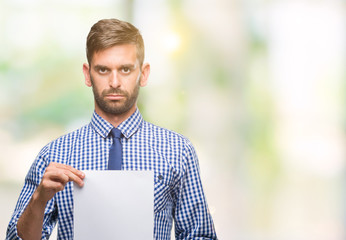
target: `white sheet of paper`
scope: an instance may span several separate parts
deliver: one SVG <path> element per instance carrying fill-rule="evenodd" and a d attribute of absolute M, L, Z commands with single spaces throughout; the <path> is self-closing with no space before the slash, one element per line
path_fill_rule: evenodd
<path fill-rule="evenodd" d="M 83 171 L 86 175 L 84 181 L 84 185 L 81 189 L 78 185 L 74 184 L 74 240 L 113 239 L 125 239 L 129 240 L 148 239 L 153 239 L 154 213 L 153 209 L 154 201 L 154 176 L 152 171 Z"/>

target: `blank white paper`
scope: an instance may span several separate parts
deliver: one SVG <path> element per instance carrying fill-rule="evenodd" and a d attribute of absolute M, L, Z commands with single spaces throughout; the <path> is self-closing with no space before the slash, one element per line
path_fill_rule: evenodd
<path fill-rule="evenodd" d="M 154 176 L 152 171 L 83 171 L 86 175 L 84 181 L 84 185 L 81 189 L 78 185 L 74 184 L 74 240 L 113 239 L 130 240 L 147 239 L 145 240 L 153 239 L 153 229 L 154 213 L 153 209 L 154 199 Z"/>

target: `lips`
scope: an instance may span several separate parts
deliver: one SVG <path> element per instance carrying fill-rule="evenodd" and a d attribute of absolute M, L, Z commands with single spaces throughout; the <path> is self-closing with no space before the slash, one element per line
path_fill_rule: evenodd
<path fill-rule="evenodd" d="M 127 96 L 126 92 L 119 89 L 110 89 L 103 91 L 103 93 L 102 94 L 104 98 L 108 100 L 113 101 L 121 100 L 127 97 Z"/>
<path fill-rule="evenodd" d="M 105 95 L 105 99 L 106 98 L 110 100 L 120 100 L 124 98 L 125 96 L 124 95 L 116 94 L 109 94 Z"/>

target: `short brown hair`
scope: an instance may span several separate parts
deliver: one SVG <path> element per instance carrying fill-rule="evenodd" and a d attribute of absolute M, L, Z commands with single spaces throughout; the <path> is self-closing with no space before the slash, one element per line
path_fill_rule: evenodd
<path fill-rule="evenodd" d="M 91 28 L 89 33 L 87 37 L 86 48 L 87 59 L 90 65 L 93 55 L 97 52 L 112 47 L 116 45 L 127 44 L 135 44 L 137 51 L 137 57 L 141 67 L 144 60 L 144 44 L 143 39 L 138 29 L 130 23 L 116 19 L 103 19 L 94 24 Z"/>

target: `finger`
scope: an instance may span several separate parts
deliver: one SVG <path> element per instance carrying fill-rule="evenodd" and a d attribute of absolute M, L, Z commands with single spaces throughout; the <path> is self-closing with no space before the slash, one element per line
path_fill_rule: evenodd
<path fill-rule="evenodd" d="M 66 185 L 58 181 L 53 181 L 47 178 L 42 180 L 40 184 L 36 190 L 38 193 L 39 198 L 44 202 L 46 202 L 52 198 L 56 193 L 63 190 L 65 186 Z"/>
<path fill-rule="evenodd" d="M 51 180 L 51 181 L 55 181 L 60 182 L 65 185 L 68 181 L 73 181 L 81 187 L 85 184 L 84 183 L 82 179 L 84 178 L 84 173 L 83 173 L 81 178 L 80 175 L 75 175 L 82 173 L 82 172 L 68 165 L 66 165 L 58 163 L 50 163 L 46 170 L 45 176 Z"/>
<path fill-rule="evenodd" d="M 74 172 L 67 170 L 65 170 L 64 173 L 67 177 L 68 175 L 69 180 L 67 181 L 72 181 L 79 185 L 81 188 L 84 184 L 83 179 L 79 176 L 75 174 L 74 173 Z"/>
<path fill-rule="evenodd" d="M 54 168 L 50 169 L 47 173 L 47 177 L 51 180 L 53 181 L 60 182 L 65 185 L 67 184 L 65 183 L 72 181 L 76 182 L 79 186 L 83 186 L 84 183 L 83 182 L 82 178 L 81 178 L 73 172 L 69 170 L 70 169 L 64 166 L 60 166 L 62 167 Z"/>
<path fill-rule="evenodd" d="M 51 164 L 53 168 L 54 167 L 58 168 L 68 170 L 75 174 L 76 175 L 77 175 L 82 179 L 84 179 L 85 175 L 83 172 L 77 169 L 72 167 L 73 166 L 68 165 L 55 162 L 51 162 L 48 167 L 49 167 Z"/>
<path fill-rule="evenodd" d="M 64 184 L 61 182 L 50 181 L 48 182 L 47 183 L 45 187 L 48 187 L 46 188 L 55 192 L 53 193 L 56 193 L 63 190 L 65 188 L 65 184 Z"/>
<path fill-rule="evenodd" d="M 58 164 L 60 165 L 56 165 L 60 168 L 62 168 L 70 171 L 74 174 L 78 176 L 83 179 L 85 176 L 85 174 L 81 171 L 77 169 L 72 167 L 73 166 L 62 164 Z"/>
<path fill-rule="evenodd" d="M 46 177 L 50 180 L 55 182 L 59 182 L 63 184 L 64 186 L 69 181 L 69 177 L 64 172 L 64 170 L 56 171 L 57 170 L 53 171 L 50 171 L 48 172 Z"/>

